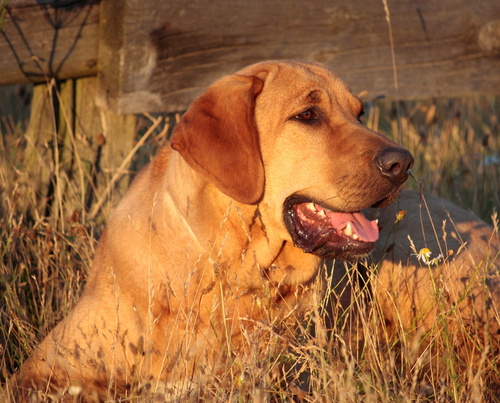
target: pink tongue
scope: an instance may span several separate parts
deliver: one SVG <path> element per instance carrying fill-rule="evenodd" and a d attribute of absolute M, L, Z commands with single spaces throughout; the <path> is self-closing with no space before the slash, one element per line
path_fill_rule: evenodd
<path fill-rule="evenodd" d="M 344 230 L 348 222 L 351 222 L 352 230 L 353 234 L 357 234 L 360 240 L 366 242 L 374 242 L 378 240 L 379 236 L 379 230 L 376 221 L 368 221 L 361 212 L 350 213 L 326 212 L 332 226 L 338 230 Z"/>

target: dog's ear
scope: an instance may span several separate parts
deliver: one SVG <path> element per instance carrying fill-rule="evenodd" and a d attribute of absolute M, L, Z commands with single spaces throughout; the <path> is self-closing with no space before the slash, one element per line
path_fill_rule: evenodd
<path fill-rule="evenodd" d="M 175 128 L 171 140 L 171 146 L 180 153 L 190 166 L 224 193 L 237 201 L 247 204 L 256 204 L 263 196 L 265 176 L 259 143 L 259 137 L 254 116 L 255 99 L 262 89 L 264 82 L 260 77 L 232 75 L 219 80 L 194 101 Z"/>

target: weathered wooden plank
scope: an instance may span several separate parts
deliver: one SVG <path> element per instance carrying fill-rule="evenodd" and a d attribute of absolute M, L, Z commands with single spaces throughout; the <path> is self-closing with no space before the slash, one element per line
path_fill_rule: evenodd
<path fill-rule="evenodd" d="M 34 82 L 41 82 L 53 77 L 60 79 L 73 78 L 95 75 L 97 70 L 97 53 L 99 22 L 99 1 L 89 0 L 56 1 L 52 0 L 10 0 L 6 17 L 2 29 L 0 39 L 0 85 Z"/>
<path fill-rule="evenodd" d="M 22 211 L 30 213 L 34 217 L 48 215 L 61 218 L 61 224 L 74 213 L 85 214 L 91 209 L 94 215 L 100 211 L 94 207 L 98 200 L 100 205 L 106 205 L 102 199 L 109 197 L 110 178 L 116 174 L 120 175 L 120 180 L 114 182 L 111 187 L 113 193 L 122 195 L 128 186 L 130 176 L 124 172 L 117 172 L 133 146 L 134 138 L 136 134 L 136 115 L 118 115 L 111 111 L 101 111 L 94 103 L 97 81 L 95 76 L 73 80 L 67 80 L 57 86 L 52 83 L 42 83 L 34 86 L 29 125 L 26 132 L 27 148 L 24 163 L 24 171 L 19 182 L 20 192 L 25 192 L 19 201 L 18 208 Z M 30 199 L 36 196 L 36 204 Z"/>
<path fill-rule="evenodd" d="M 220 0 L 209 2 L 187 2 L 183 0 L 125 0 L 104 2 L 101 6 L 100 69 L 100 104 L 125 113 L 182 110 L 212 81 L 247 64 L 267 59 L 296 59 L 322 62 L 334 70 L 349 83 L 355 92 L 368 91 L 368 97 L 384 96 L 401 99 L 500 93 L 500 2 L 496 0 L 452 0 L 388 1 L 393 44 L 391 49 L 390 33 L 383 1 L 363 0 L 318 0 L 314 1 Z"/>

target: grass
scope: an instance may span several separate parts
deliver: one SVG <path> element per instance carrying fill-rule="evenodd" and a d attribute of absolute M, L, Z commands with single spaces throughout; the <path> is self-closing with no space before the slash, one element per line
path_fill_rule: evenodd
<path fill-rule="evenodd" d="M 290 341 L 277 355 L 271 347 L 283 341 L 269 329 L 260 329 L 263 338 L 271 341 L 260 353 L 244 358 L 235 358 L 230 371 L 214 381 L 219 387 L 204 388 L 202 398 L 212 401 L 289 401 L 293 394 L 295 399 L 305 401 L 372 402 L 449 401 L 474 402 L 485 400 L 500 401 L 488 388 L 483 372 L 467 370 L 447 346 L 450 342 L 450 334 L 444 331 L 434 336 L 430 346 L 422 352 L 416 340 L 402 333 L 397 343 L 385 345 L 377 336 L 385 324 L 375 309 L 358 317 L 367 346 L 360 356 L 349 350 L 342 328 L 350 315 L 335 307 L 337 333 L 327 333 L 324 317 L 324 301 L 319 301 L 301 325 L 303 332 L 288 334 Z M 17 92 L 7 95 L 9 109 L 3 109 L 1 119 L 0 160 L 0 391 L 11 397 L 5 383 L 41 340 L 78 300 L 91 264 L 96 244 L 104 226 L 103 216 L 83 214 L 45 216 L 38 213 L 40 203 L 44 203 L 25 171 L 27 141 L 25 135 L 27 124 L 26 104 Z M 471 98 L 399 103 L 367 101 L 366 123 L 376 130 L 387 133 L 410 149 L 416 160 L 413 172 L 417 180 L 409 185 L 444 197 L 490 221 L 494 211 L 500 204 L 500 98 Z M 144 145 L 131 155 L 131 170 L 147 161 L 164 139 L 169 124 L 174 118 L 158 120 L 149 116 L 138 116 L 137 141 L 144 138 Z M 113 192 L 110 197 L 96 197 L 93 203 L 100 205 L 105 217 L 120 198 L 119 192 Z M 479 359 L 479 368 L 498 368 L 500 359 L 487 349 Z M 434 351 L 443 347 L 449 353 L 445 360 L 435 360 Z M 121 171 L 107 173 L 108 181 L 117 181 L 117 176 L 128 174 Z M 354 303 L 368 304 L 361 289 Z M 312 393 L 302 393 L 299 388 L 307 383 Z M 136 401 L 148 401 L 147 396 L 138 396 Z M 328 269 L 321 278 L 328 283 Z M 156 129 L 144 136 L 154 124 Z M 75 200 L 84 200 L 85 188 L 83 194 Z"/>

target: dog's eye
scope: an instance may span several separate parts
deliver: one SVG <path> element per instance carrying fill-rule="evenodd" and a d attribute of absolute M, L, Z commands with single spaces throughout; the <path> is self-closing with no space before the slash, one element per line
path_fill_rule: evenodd
<path fill-rule="evenodd" d="M 315 121 L 319 119 L 318 115 L 314 109 L 309 109 L 305 111 L 294 116 L 293 115 L 293 119 L 305 122 L 310 122 Z"/>

